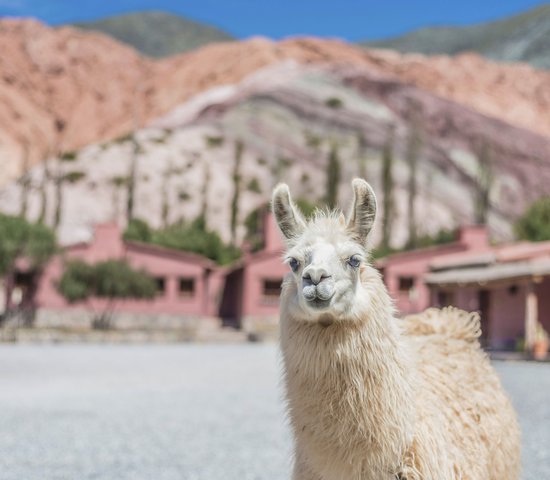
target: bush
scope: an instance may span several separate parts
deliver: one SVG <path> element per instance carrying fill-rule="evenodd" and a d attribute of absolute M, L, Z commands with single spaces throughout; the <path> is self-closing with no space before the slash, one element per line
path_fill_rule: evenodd
<path fill-rule="evenodd" d="M 156 290 L 156 283 L 145 271 L 134 269 L 123 260 L 108 260 L 91 265 L 79 260 L 74 260 L 67 263 L 63 274 L 58 284 L 58 291 L 71 303 L 85 300 L 91 297 L 114 299 L 135 298 L 145 299 L 154 297 Z"/>
<path fill-rule="evenodd" d="M 343 102 L 340 98 L 334 97 L 329 97 L 325 102 L 326 105 L 330 108 L 335 109 L 339 109 L 343 106 Z"/>
<path fill-rule="evenodd" d="M 64 272 L 58 284 L 58 291 L 71 303 L 78 302 L 86 299 L 92 294 L 94 281 L 94 268 L 82 261 L 76 260 L 68 263 L 65 268 Z"/>
<path fill-rule="evenodd" d="M 123 239 L 128 241 L 151 242 L 153 234 L 152 230 L 147 223 L 143 220 L 135 218 L 137 219 L 131 219 L 126 229 L 123 234 Z"/>
<path fill-rule="evenodd" d="M 65 180 L 72 184 L 76 183 L 85 177 L 85 173 L 81 171 L 72 171 L 65 174 L 64 177 Z"/>
<path fill-rule="evenodd" d="M 153 230 L 143 220 L 135 219 L 130 222 L 123 235 L 124 239 L 156 244 L 168 248 L 196 253 L 204 256 L 220 264 L 227 264 L 240 257 L 240 250 L 233 246 L 224 244 L 218 233 L 207 228 L 206 223 L 201 216 L 194 221 L 190 223 L 181 221 L 158 230 Z"/>
<path fill-rule="evenodd" d="M 205 136 L 206 145 L 210 148 L 214 148 L 223 146 L 224 141 L 224 137 L 220 136 Z"/>
<path fill-rule="evenodd" d="M 71 162 L 76 160 L 78 155 L 77 154 L 76 152 L 72 151 L 68 152 L 65 152 L 60 155 L 60 160 L 64 162 Z"/>
<path fill-rule="evenodd" d="M 261 187 L 259 182 L 257 178 L 254 177 L 248 182 L 247 186 L 247 190 L 251 192 L 259 194 L 262 193 Z"/>
<path fill-rule="evenodd" d="M 534 202 L 517 222 L 515 225 L 515 231 L 518 238 L 533 241 L 541 241 L 550 240 L 550 196 L 545 196 Z"/>

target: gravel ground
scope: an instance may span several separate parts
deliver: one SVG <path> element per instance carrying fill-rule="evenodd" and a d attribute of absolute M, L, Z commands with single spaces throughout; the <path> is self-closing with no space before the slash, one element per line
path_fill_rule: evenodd
<path fill-rule="evenodd" d="M 55 479 L 142 480 L 281 480 L 289 478 L 290 439 L 284 419 L 276 348 L 272 345 L 203 346 L 199 345 L 154 346 L 70 346 L 2 345 L 0 352 L 0 480 L 51 480 Z M 514 363 L 496 363 L 497 368 L 518 410 L 523 427 L 525 479 L 550 478 L 550 364 Z"/>

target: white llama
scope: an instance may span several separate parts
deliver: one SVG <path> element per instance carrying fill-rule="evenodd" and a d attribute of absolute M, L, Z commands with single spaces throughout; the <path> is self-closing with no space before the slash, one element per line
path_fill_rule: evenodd
<path fill-rule="evenodd" d="M 292 271 L 284 280 L 281 299 L 281 339 L 289 415 L 295 441 L 294 480 L 378 480 L 395 479 L 418 480 L 515 480 L 519 477 L 520 459 L 519 431 L 515 413 L 478 341 L 480 329 L 478 316 L 452 308 L 435 309 L 401 320 L 395 318 L 392 303 L 379 274 L 368 262 L 367 238 L 374 222 L 376 211 L 375 195 L 367 182 L 356 178 L 353 182 L 354 200 L 347 218 L 338 213 L 318 213 L 309 221 L 305 220 L 291 199 L 288 187 L 282 184 L 275 188 L 272 205 L 274 214 L 287 243 L 287 260 Z"/>

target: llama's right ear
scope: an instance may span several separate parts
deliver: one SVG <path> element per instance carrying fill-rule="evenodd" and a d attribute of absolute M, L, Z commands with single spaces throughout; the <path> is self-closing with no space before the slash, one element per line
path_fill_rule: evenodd
<path fill-rule="evenodd" d="M 348 215 L 347 226 L 347 230 L 358 243 L 365 245 L 367 240 L 368 235 L 372 229 L 375 220 L 377 207 L 375 194 L 370 185 L 364 180 L 357 178 L 352 181 L 354 196 L 350 211 Z"/>
<path fill-rule="evenodd" d="M 280 230 L 287 239 L 291 239 L 300 235 L 305 230 L 305 221 L 297 208 L 294 204 L 291 198 L 289 188 L 286 184 L 278 184 L 273 191 L 272 204 L 272 210 Z"/>

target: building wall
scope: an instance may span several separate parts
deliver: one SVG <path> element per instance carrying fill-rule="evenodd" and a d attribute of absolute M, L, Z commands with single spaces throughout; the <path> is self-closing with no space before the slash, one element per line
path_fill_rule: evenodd
<path fill-rule="evenodd" d="M 422 311 L 430 306 L 431 302 L 429 289 L 425 284 L 423 280 L 423 276 L 429 269 L 429 263 L 435 258 L 441 256 L 458 252 L 464 250 L 464 246 L 456 244 L 446 246 L 442 246 L 435 250 L 421 250 L 408 252 L 405 254 L 397 255 L 388 259 L 383 268 L 383 274 L 385 283 L 391 296 L 394 300 L 399 314 L 403 315 Z M 410 277 L 413 281 L 413 286 L 409 289 L 404 289 L 400 288 L 401 279 L 405 279 Z"/>
<path fill-rule="evenodd" d="M 282 263 L 281 254 L 278 252 L 265 258 L 259 259 L 250 263 L 245 270 L 244 279 L 243 316 L 271 316 L 278 315 L 280 302 L 279 293 L 273 288 L 276 284 L 280 285 L 284 277 L 289 271 L 288 266 Z M 269 281 L 271 285 L 264 283 Z M 270 288 L 266 292 L 266 286 Z"/>
<path fill-rule="evenodd" d="M 550 334 L 550 278 L 546 277 L 542 282 L 536 285 L 535 292 L 537 293 L 538 301 L 538 305 L 539 321 L 547 332 Z"/>
<path fill-rule="evenodd" d="M 489 326 L 490 338 L 490 345 L 495 348 L 513 349 L 518 339 L 524 336 L 525 303 L 526 295 L 526 290 L 524 285 L 520 283 L 509 283 L 511 284 L 496 287 L 491 289 L 490 304 L 490 322 Z"/>
<path fill-rule="evenodd" d="M 217 314 L 219 296 L 218 291 L 223 280 L 221 275 L 206 268 L 198 262 L 185 260 L 175 255 L 151 252 L 144 248 L 127 246 L 121 241 L 119 229 L 111 225 L 98 227 L 94 241 L 88 246 L 79 246 L 69 249 L 62 255 L 54 257 L 47 266 L 40 281 L 36 297 L 38 307 L 50 310 L 78 309 L 87 308 L 97 310 L 105 309 L 108 301 L 95 299 L 70 305 L 57 290 L 56 285 L 62 275 L 65 261 L 72 259 L 79 259 L 91 263 L 111 259 L 126 259 L 132 267 L 146 270 L 153 278 L 164 279 L 164 290 L 151 300 L 116 300 L 116 310 L 132 313 L 184 315 L 197 316 L 213 316 Z M 192 279 L 194 287 L 193 295 L 180 291 L 180 279 Z"/>

